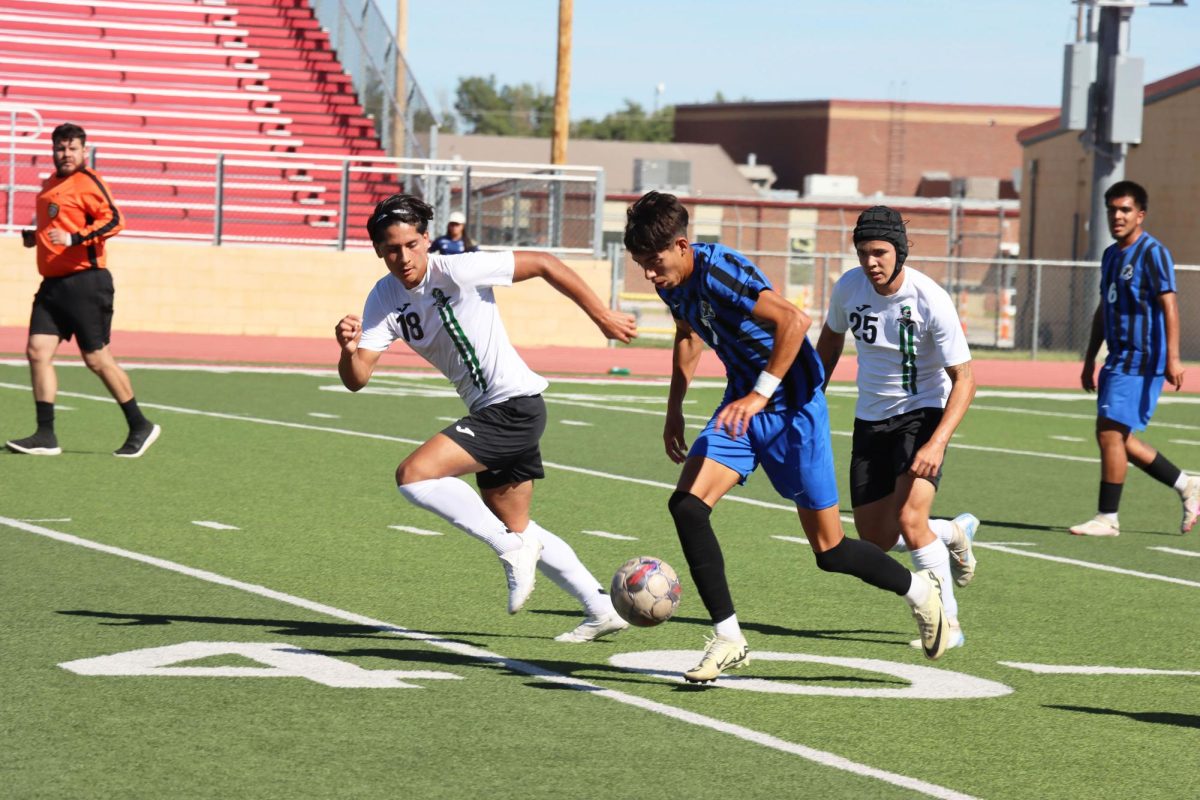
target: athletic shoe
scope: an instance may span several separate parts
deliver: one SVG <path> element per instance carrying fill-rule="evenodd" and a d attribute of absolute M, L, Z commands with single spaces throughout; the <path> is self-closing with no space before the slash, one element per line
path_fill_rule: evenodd
<path fill-rule="evenodd" d="M 619 632 L 628 628 L 630 624 L 613 611 L 596 618 L 588 617 L 573 630 L 555 637 L 555 641 L 561 642 L 580 643 L 593 641 L 607 635 Z"/>
<path fill-rule="evenodd" d="M 1080 536 L 1113 537 L 1119 536 L 1119 523 L 1112 523 L 1098 514 L 1096 517 L 1084 523 L 1078 525 L 1072 526 L 1069 530 L 1071 534 Z"/>
<path fill-rule="evenodd" d="M 965 645 L 965 636 L 962 631 L 961 627 L 957 621 L 949 621 L 947 629 L 948 632 L 945 650 L 961 647 Z M 917 649 L 922 649 L 923 645 L 921 639 L 915 639 L 910 642 L 910 646 Z"/>
<path fill-rule="evenodd" d="M 146 451 L 157 439 L 161 433 L 161 426 L 154 424 L 149 428 L 131 430 L 124 444 L 117 450 L 113 452 L 114 456 L 126 458 L 137 458 L 143 455 Z"/>
<path fill-rule="evenodd" d="M 973 553 L 972 543 L 980 523 L 979 519 L 970 513 L 964 513 L 957 516 L 952 522 L 957 534 L 954 538 L 954 542 L 948 549 L 951 557 L 950 566 L 951 575 L 958 587 L 966 587 L 974 578 L 977 561 Z"/>
<path fill-rule="evenodd" d="M 1193 528 L 1200 517 L 1200 476 L 1191 476 L 1188 480 L 1182 497 L 1183 507 L 1183 515 L 1180 529 L 1181 533 L 1186 534 Z"/>
<path fill-rule="evenodd" d="M 515 614 L 523 607 L 533 590 L 536 576 L 536 568 L 543 545 L 540 539 L 532 529 L 528 529 L 519 535 L 522 541 L 521 547 L 500 555 L 499 558 L 505 571 L 509 592 L 508 613 Z"/>
<path fill-rule="evenodd" d="M 912 607 L 912 614 L 918 626 L 922 648 L 927 658 L 933 660 L 940 658 L 946 650 L 948 639 L 947 631 L 948 623 L 941 597 L 941 581 L 931 569 L 915 574 L 913 580 L 927 580 L 931 585 L 926 602 Z"/>
<path fill-rule="evenodd" d="M 43 432 L 39 431 L 33 435 L 25 438 L 6 442 L 6 447 L 16 453 L 32 455 L 44 455 L 49 456 L 58 455 L 62 452 L 57 442 L 56 435 L 52 432 Z"/>
<path fill-rule="evenodd" d="M 682 675 L 689 683 L 712 682 L 726 669 L 740 669 L 750 664 L 748 647 L 745 640 L 732 640 L 720 636 L 706 637 L 707 648 L 699 664 Z"/>

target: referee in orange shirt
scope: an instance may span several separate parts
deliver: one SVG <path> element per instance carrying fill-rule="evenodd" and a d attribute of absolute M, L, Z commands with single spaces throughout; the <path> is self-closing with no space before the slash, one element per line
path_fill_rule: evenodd
<path fill-rule="evenodd" d="M 56 174 L 45 181 L 37 200 L 37 229 L 22 231 L 24 247 L 37 249 L 37 265 L 43 280 L 33 302 L 26 353 L 29 362 L 36 409 L 37 431 L 29 437 L 5 442 L 8 450 L 31 455 L 57 455 L 61 453 L 54 427 L 54 403 L 57 391 L 57 377 L 53 362 L 60 343 L 74 336 L 87 366 L 99 377 L 124 412 L 129 428 L 128 438 L 114 453 L 116 457 L 139 458 L 161 434 L 160 426 L 149 421 L 139 410 L 128 375 L 116 362 L 109 349 L 114 292 L 112 277 L 106 265 L 105 241 L 123 229 L 123 219 L 102 179 L 86 165 L 86 133 L 81 127 L 66 122 L 53 130 L 52 141 Z"/>

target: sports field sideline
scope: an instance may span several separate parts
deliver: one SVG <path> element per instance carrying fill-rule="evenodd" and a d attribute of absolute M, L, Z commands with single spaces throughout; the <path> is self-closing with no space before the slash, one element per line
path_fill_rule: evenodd
<path fill-rule="evenodd" d="M 792 512 L 759 476 L 720 506 L 714 519 L 751 649 L 752 666 L 709 687 L 684 687 L 675 676 L 701 649 L 708 623 L 683 571 L 684 599 L 671 623 L 583 646 L 552 641 L 578 621 L 572 601 L 544 580 L 521 615 L 505 614 L 503 575 L 486 549 L 395 495 L 391 472 L 407 450 L 462 412 L 448 384 L 425 373 L 392 373 L 356 396 L 343 391 L 331 370 L 129 365 L 145 412 L 165 427 L 162 440 L 143 460 L 123 461 L 108 454 L 123 436 L 120 413 L 86 369 L 60 369 L 60 458 L 0 455 L 0 542 L 5 620 L 1 785 L 10 797 L 592 797 L 651 791 L 698 797 L 1194 797 L 1200 758 L 1200 544 L 1179 534 L 1175 495 L 1131 470 L 1118 540 L 1078 539 L 1064 530 L 1092 513 L 1097 476 L 1092 399 L 1080 392 L 983 388 L 952 447 L 935 513 L 979 515 L 979 578 L 959 595 L 968 645 L 931 664 L 907 644 L 916 632 L 901 603 L 844 578 L 818 572 Z M 556 378 L 547 396 L 552 421 L 543 442 L 548 478 L 538 486 L 539 523 L 567 538 L 602 581 L 629 556 L 649 553 L 684 566 L 665 504 L 677 472 L 661 448 L 662 382 Z M 1200 469 L 1200 397 L 1166 394 L 1147 437 L 1188 469 Z M 13 436 L 32 423 L 27 368 L 19 358 L 0 363 L 0 419 Z M 853 390 L 838 384 L 830 395 L 835 450 L 842 473 L 848 457 Z M 706 381 L 689 395 L 688 423 L 700 425 L 720 397 L 718 382 Z"/>

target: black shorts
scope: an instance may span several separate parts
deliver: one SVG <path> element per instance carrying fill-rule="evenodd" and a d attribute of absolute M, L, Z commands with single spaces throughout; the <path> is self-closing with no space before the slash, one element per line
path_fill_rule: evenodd
<path fill-rule="evenodd" d="M 61 340 L 69 340 L 74 336 L 81 351 L 85 353 L 99 351 L 109 344 L 113 311 L 114 288 L 111 274 L 108 269 L 97 268 L 77 272 L 66 276 L 44 278 L 33 302 L 29 330 L 30 334 L 56 335 Z"/>
<path fill-rule="evenodd" d="M 917 451 L 930 440 L 944 413 L 942 408 L 922 408 L 880 421 L 855 420 L 854 426 L 850 474 L 851 504 L 856 508 L 888 496 L 894 491 L 897 479 L 908 470 Z M 943 474 L 940 466 L 937 475 L 928 480 L 937 488 Z"/>
<path fill-rule="evenodd" d="M 446 427 L 442 432 L 489 469 L 476 474 L 477 485 L 484 490 L 545 477 L 539 445 L 546 423 L 546 407 L 542 397 L 537 395 L 513 398 L 487 407 L 469 415 Z"/>

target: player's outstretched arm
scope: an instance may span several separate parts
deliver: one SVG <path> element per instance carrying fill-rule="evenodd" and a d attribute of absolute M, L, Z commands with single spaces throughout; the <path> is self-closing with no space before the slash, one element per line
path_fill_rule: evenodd
<path fill-rule="evenodd" d="M 1088 392 L 1094 391 L 1096 387 L 1095 380 L 1095 361 L 1104 337 L 1103 322 L 1103 307 L 1099 304 L 1094 315 L 1088 343 L 1085 354 L 1081 375 L 1081 384 L 1083 389 Z"/>
<path fill-rule="evenodd" d="M 774 328 L 774 345 L 756 387 L 745 396 L 729 403 L 722 408 L 715 420 L 716 427 L 725 429 L 735 439 L 749 429 L 749 420 L 766 406 L 774 389 L 798 356 L 812 320 L 802 311 L 773 290 L 765 290 L 760 293 L 751 313 L 755 319 L 771 323 Z M 763 393 L 757 389 L 765 381 L 775 384 Z"/>
<path fill-rule="evenodd" d="M 827 324 L 823 324 L 816 347 L 816 351 L 822 363 L 825 376 L 825 381 L 822 387 L 823 391 L 827 389 L 833 372 L 837 365 L 844 350 L 845 333 L 839 334 L 833 331 Z"/>
<path fill-rule="evenodd" d="M 944 368 L 950 378 L 952 385 L 941 420 L 931 436 L 929 441 L 918 450 L 909 469 L 909 473 L 917 477 L 931 478 L 936 475 L 944 460 L 945 450 L 974 397 L 976 388 L 970 361 Z"/>
<path fill-rule="evenodd" d="M 667 455 L 676 464 L 682 463 L 687 459 L 688 447 L 684 435 L 685 426 L 682 408 L 683 401 L 703 351 L 703 343 L 699 337 L 686 322 L 677 319 L 672 358 L 672 371 L 663 436 Z"/>
<path fill-rule="evenodd" d="M 1158 301 L 1163 311 L 1167 353 L 1165 369 L 1165 380 L 1179 391 L 1183 385 L 1184 369 L 1180 354 L 1179 340 L 1180 333 L 1178 305 L 1175 292 L 1168 292 L 1158 295 Z"/>
<path fill-rule="evenodd" d="M 338 373 L 345 387 L 352 391 L 357 391 L 366 386 L 381 355 L 379 351 L 359 349 L 358 345 L 362 332 L 362 321 L 359 316 L 351 314 L 343 317 L 335 327 L 335 337 L 341 349 L 338 365 Z"/>
<path fill-rule="evenodd" d="M 636 323 L 633 315 L 608 308 L 577 273 L 557 258 L 547 253 L 531 251 L 515 251 L 514 283 L 536 277 L 540 277 L 579 306 L 592 320 L 606 337 L 627 343 L 636 337 Z"/>

